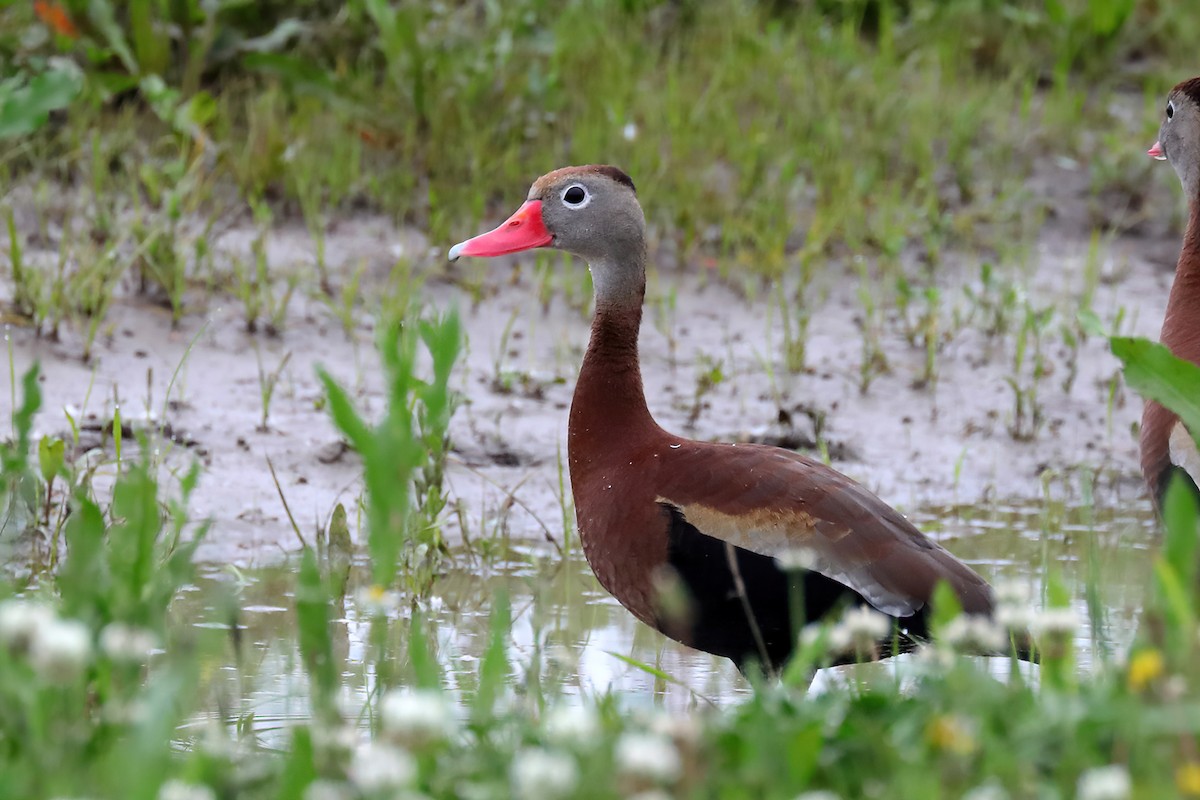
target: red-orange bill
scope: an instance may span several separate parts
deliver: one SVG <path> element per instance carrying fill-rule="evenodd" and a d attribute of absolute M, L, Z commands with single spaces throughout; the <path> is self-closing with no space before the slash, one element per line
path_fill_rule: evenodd
<path fill-rule="evenodd" d="M 1146 152 L 1149 156 L 1158 160 L 1166 160 L 1166 156 L 1164 151 L 1160 142 L 1156 141 L 1152 147 Z"/>
<path fill-rule="evenodd" d="M 540 200 L 531 200 L 523 204 L 509 219 L 492 231 L 477 236 L 453 246 L 448 253 L 449 261 L 455 261 L 461 256 L 472 256 L 485 257 L 502 255 L 545 246 L 551 243 L 553 238 L 546 228 L 542 218 L 542 205 Z"/>

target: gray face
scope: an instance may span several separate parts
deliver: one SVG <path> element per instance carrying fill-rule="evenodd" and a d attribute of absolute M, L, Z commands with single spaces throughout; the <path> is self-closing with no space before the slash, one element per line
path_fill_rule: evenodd
<path fill-rule="evenodd" d="M 638 261 L 644 240 L 645 224 L 642 210 L 632 190 L 601 174 L 581 172 L 561 176 L 545 185 L 535 184 L 529 195 L 530 200 L 541 200 L 543 221 L 548 231 L 554 236 L 553 247 L 578 255 L 594 266 L 603 263 L 623 264 Z"/>
<path fill-rule="evenodd" d="M 1189 201 L 1200 200 L 1200 110 L 1192 99 L 1182 92 L 1174 91 L 1169 96 L 1159 134 L 1159 141 L 1168 160 L 1180 178 L 1186 196 Z"/>

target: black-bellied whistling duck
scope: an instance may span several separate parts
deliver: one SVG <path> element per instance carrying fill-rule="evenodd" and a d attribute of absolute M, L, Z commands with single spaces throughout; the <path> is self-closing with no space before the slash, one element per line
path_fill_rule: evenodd
<path fill-rule="evenodd" d="M 1161 341 L 1175 356 L 1200 364 L 1200 255 L 1200 77 L 1181 82 L 1169 93 L 1158 139 L 1147 153 L 1154 158 L 1169 161 L 1180 179 L 1188 205 L 1188 221 L 1160 335 Z M 1194 490 L 1200 481 L 1200 457 L 1192 437 L 1175 414 L 1156 402 L 1147 400 L 1144 407 L 1140 435 L 1141 467 L 1152 495 L 1157 505 L 1173 474 L 1179 473 L 1189 481 Z"/>
<path fill-rule="evenodd" d="M 733 659 L 742 669 L 755 662 L 774 672 L 789 658 L 800 626 L 846 606 L 869 605 L 898 621 L 901 631 L 879 636 L 885 656 L 895 640 L 906 650 L 927 633 L 925 608 L 938 581 L 949 583 L 968 613 L 989 614 L 993 606 L 992 589 L 978 574 L 922 534 L 900 514 L 857 483 L 821 463 L 794 452 L 763 445 L 706 443 L 672 435 L 657 425 L 647 408 L 639 365 L 638 340 L 645 286 L 645 220 L 630 177 L 610 165 L 557 169 L 534 182 L 522 207 L 497 229 L 453 246 L 448 256 L 494 256 L 547 246 L 578 255 L 590 265 L 595 291 L 595 312 L 588 346 L 571 404 L 568 432 L 569 469 L 583 551 L 601 584 L 639 619 L 687 645 Z M 784 571 L 775 557 L 803 553 L 808 571 Z M 682 609 L 673 587 L 685 589 Z M 803 608 L 803 619 L 792 617 L 795 605 Z"/>

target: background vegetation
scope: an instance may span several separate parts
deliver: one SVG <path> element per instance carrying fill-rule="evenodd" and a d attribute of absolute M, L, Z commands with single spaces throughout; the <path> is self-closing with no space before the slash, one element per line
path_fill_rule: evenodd
<path fill-rule="evenodd" d="M 69 326 L 90 349 L 115 297 L 133 293 L 159 299 L 178 319 L 233 296 L 252 332 L 277 336 L 296 292 L 351 316 L 362 308 L 360 278 L 330 269 L 322 242 L 340 217 L 383 212 L 440 247 L 508 209 L 535 175 L 566 162 L 612 161 L 632 173 L 649 213 L 659 262 L 706 265 L 747 288 L 783 279 L 789 367 L 804 367 L 805 296 L 814 277 L 831 274 L 863 281 L 863 392 L 879 368 L 872 319 L 894 310 L 935 381 L 939 340 L 937 274 L 956 251 L 984 264 L 965 324 L 1012 340 L 1013 437 L 1037 436 L 1043 340 L 1054 313 L 1029 304 L 1013 274 L 1046 227 L 1087 240 L 1178 222 L 1178 212 L 1150 214 L 1145 197 L 1174 191 L 1165 169 L 1152 177 L 1145 157 L 1167 88 L 1194 73 L 1200 19 L 1189 2 L 1097 0 L 544 1 L 441 3 L 43 0 L 0 7 L 0 205 L 7 224 L 7 320 L 52 335 Z M 1038 671 L 997 676 L 953 650 L 999 632 L 938 608 L 948 643 L 926 652 L 915 677 L 880 673 L 810 698 L 807 674 L 825 655 L 818 639 L 787 677 L 740 706 L 679 717 L 631 712 L 610 695 L 568 700 L 540 680 L 548 663 L 514 655 L 506 602 L 496 599 L 490 643 L 470 684 L 446 691 L 447 658 L 426 625 L 430 591 L 449 562 L 479 555 L 447 546 L 442 478 L 453 399 L 447 380 L 463 344 L 457 318 L 423 311 L 415 284 L 441 267 L 439 254 L 403 255 L 376 327 L 389 384 L 387 413 L 376 423 L 360 418 L 351 395 L 325 376 L 328 408 L 365 463 L 365 553 L 354 553 L 343 508 L 283 579 L 297 622 L 292 641 L 311 689 L 310 718 L 264 739 L 252 719 L 212 703 L 210 665 L 227 657 L 246 675 L 237 591 L 222 599 L 230 623 L 201 629 L 171 613 L 196 578 L 192 555 L 205 530 L 186 511 L 196 469 L 163 490 L 152 443 L 114 417 L 104 470 L 72 459 L 73 442 L 31 434 L 40 399 L 36 374 L 12 375 L 12 438 L 0 450 L 1 541 L 32 539 L 29 554 L 10 559 L 0 598 L 0 796 L 29 798 L 662 797 L 1126 797 L 1200 797 L 1196 512 L 1188 495 L 1173 498 L 1137 645 L 1078 667 L 1072 641 L 1102 624 L 1095 579 L 1079 601 L 1052 579 L 1009 620 L 1040 635 L 1046 661 Z M 367 702 L 355 704 L 344 690 L 346 660 L 332 642 L 332 620 L 354 593 L 370 616 Z M 303 219 L 317 253 L 310 273 L 280 275 L 262 241 L 278 219 Z M 246 264 L 213 259 L 211 234 L 238 222 L 261 232 Z M 1142 351 L 1126 353 L 1162 381 L 1193 381 L 1179 366 Z M 1070 313 L 1054 335 L 1065 344 L 1099 332 L 1098 320 Z M 29 259 L 30 249 L 57 252 L 51 261 Z M 1067 195 L 1083 218 L 1061 213 Z"/>

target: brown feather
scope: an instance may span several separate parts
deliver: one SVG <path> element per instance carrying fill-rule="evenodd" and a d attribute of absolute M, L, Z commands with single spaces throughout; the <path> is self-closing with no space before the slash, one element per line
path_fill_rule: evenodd
<path fill-rule="evenodd" d="M 724 445 L 690 442 L 660 454 L 664 479 L 659 494 L 681 509 L 686 518 L 704 533 L 764 555 L 778 556 L 792 549 L 806 550 L 816 558 L 813 569 L 850 587 L 881 611 L 896 616 L 909 616 L 924 607 L 939 579 L 947 581 L 970 613 L 990 613 L 992 606 L 991 588 L 979 576 L 917 530 L 904 517 L 856 482 L 823 464 L 796 453 L 762 445 Z"/>
<path fill-rule="evenodd" d="M 1200 326 L 1195 318 L 1200 311 L 1200 202 L 1189 203 L 1189 218 L 1168 301 L 1160 336 L 1161 341 L 1176 357 L 1200 364 Z M 1152 495 L 1157 503 L 1159 493 L 1164 489 L 1164 477 L 1172 466 L 1170 454 L 1170 435 L 1179 417 L 1155 401 L 1145 402 L 1139 436 L 1142 470 Z M 1200 78 L 1194 79 L 1196 91 L 1200 92 Z"/>
<path fill-rule="evenodd" d="M 1200 77 L 1195 77 L 1181 82 L 1174 87 L 1170 94 L 1181 94 L 1185 95 L 1200 107 Z"/>
<path fill-rule="evenodd" d="M 540 197 L 547 187 L 557 183 L 564 178 L 574 175 L 602 175 L 628 188 L 636 194 L 636 188 L 631 177 L 619 168 L 609 165 L 584 165 L 562 167 L 544 175 L 536 180 L 533 184 L 529 194 L 530 199 Z"/>

